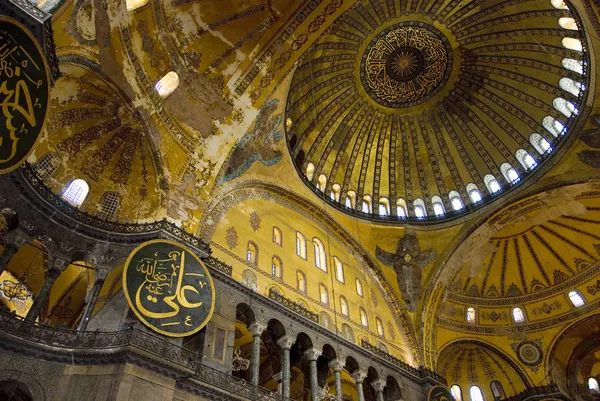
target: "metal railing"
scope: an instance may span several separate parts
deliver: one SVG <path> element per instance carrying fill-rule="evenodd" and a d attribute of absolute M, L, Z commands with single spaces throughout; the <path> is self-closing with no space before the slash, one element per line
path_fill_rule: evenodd
<path fill-rule="evenodd" d="M 504 401 L 524 401 L 536 399 L 540 398 L 541 399 L 547 398 L 550 399 L 568 399 L 560 391 L 556 385 L 548 385 L 550 386 L 531 387 L 527 389 L 522 392 L 510 397 L 504 399 Z"/>
<path fill-rule="evenodd" d="M 319 323 L 319 318 L 318 314 L 310 311 L 292 300 L 287 298 L 276 292 L 271 288 L 269 292 L 269 298 L 274 301 L 293 311 L 302 316 L 316 323 Z"/>

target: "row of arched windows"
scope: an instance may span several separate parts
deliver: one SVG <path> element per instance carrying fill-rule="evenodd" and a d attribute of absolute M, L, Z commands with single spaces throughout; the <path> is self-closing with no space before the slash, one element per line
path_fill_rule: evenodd
<path fill-rule="evenodd" d="M 505 393 L 502 385 L 499 381 L 495 380 L 490 383 L 490 388 L 493 396 L 495 400 L 499 399 L 505 396 Z M 469 388 L 469 393 L 470 401 L 485 401 L 482 390 L 479 386 L 474 385 Z M 454 401 L 463 401 L 462 391 L 459 385 L 456 384 L 451 386 L 450 391 Z"/>
<path fill-rule="evenodd" d="M 583 306 L 586 303 L 583 297 L 577 290 L 572 290 L 567 295 L 572 305 L 576 308 Z M 512 309 L 512 317 L 515 323 L 521 323 L 525 321 L 525 315 L 523 309 L 516 307 Z M 474 307 L 468 307 L 466 311 L 466 318 L 467 322 L 474 323 L 476 322 L 476 311 Z"/>

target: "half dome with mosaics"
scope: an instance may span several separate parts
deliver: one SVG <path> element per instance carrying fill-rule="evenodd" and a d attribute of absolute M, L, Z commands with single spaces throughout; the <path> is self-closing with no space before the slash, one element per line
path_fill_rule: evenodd
<path fill-rule="evenodd" d="M 347 213 L 369 219 L 389 221 L 433 222 L 456 218 L 493 202 L 540 169 L 546 169 L 573 127 L 586 96 L 588 57 L 577 14 L 563 6 L 555 7 L 549 0 L 523 2 L 514 1 L 498 3 L 472 1 L 464 3 L 436 2 L 416 13 L 417 4 L 371 1 L 359 2 L 342 14 L 312 45 L 297 64 L 291 82 L 286 106 L 287 140 L 296 168 L 308 186 L 331 205 Z"/>

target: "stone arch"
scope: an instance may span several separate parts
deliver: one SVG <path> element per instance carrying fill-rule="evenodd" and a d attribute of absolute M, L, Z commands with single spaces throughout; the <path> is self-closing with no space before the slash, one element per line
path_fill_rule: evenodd
<path fill-rule="evenodd" d="M 388 375 L 386 379 L 386 385 L 384 389 L 384 397 L 385 401 L 395 401 L 403 399 L 402 396 L 402 391 L 401 387 L 395 377 Z"/>
<path fill-rule="evenodd" d="M 26 388 L 30 393 L 32 397 L 32 401 L 47 401 L 47 395 L 43 385 L 39 382 L 37 378 L 25 372 L 17 370 L 4 370 L 0 372 L 0 383 L 7 382 L 14 382 L 18 383 Z"/>

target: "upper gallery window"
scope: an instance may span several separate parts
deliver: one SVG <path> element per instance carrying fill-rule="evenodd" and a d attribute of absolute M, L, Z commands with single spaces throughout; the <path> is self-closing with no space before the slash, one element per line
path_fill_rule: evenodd
<path fill-rule="evenodd" d="M 177 88 L 179 84 L 179 77 L 177 73 L 173 71 L 171 71 L 168 73 L 155 84 L 155 88 L 159 95 L 164 99 L 165 99 L 174 92 Z"/>
<path fill-rule="evenodd" d="M 341 313 L 345 316 L 349 316 L 349 307 L 348 302 L 344 296 L 340 296 L 340 305 Z"/>
<path fill-rule="evenodd" d="M 362 283 L 358 278 L 355 280 L 356 286 L 356 291 L 358 295 L 362 297 L 363 295 L 363 288 Z"/>
<path fill-rule="evenodd" d="M 323 284 L 319 284 L 320 298 L 321 303 L 326 304 L 330 303 L 329 302 L 328 292 L 327 287 Z"/>
<path fill-rule="evenodd" d="M 313 241 L 314 248 L 315 266 L 323 271 L 327 271 L 326 256 L 324 246 L 321 240 L 317 238 L 314 238 Z"/>
<path fill-rule="evenodd" d="M 335 276 L 337 280 L 343 283 L 345 282 L 344 271 L 343 264 L 340 259 L 334 256 L 333 261 L 334 259 L 335 272 Z"/>
<path fill-rule="evenodd" d="M 471 386 L 470 391 L 470 400 L 473 401 L 485 401 L 481 389 L 477 386 Z"/>
<path fill-rule="evenodd" d="M 305 259 L 307 258 L 306 249 L 306 240 L 302 233 L 298 232 L 297 231 L 296 242 L 296 250 L 297 256 L 299 256 Z"/>
<path fill-rule="evenodd" d="M 384 337 L 384 328 L 382 320 L 380 318 L 376 317 L 376 324 L 377 332 L 379 336 Z"/>
<path fill-rule="evenodd" d="M 71 182 L 63 193 L 63 198 L 75 206 L 80 206 L 84 201 L 89 191 L 89 187 L 86 181 L 80 179 L 76 179 Z"/>
<path fill-rule="evenodd" d="M 282 263 L 281 259 L 277 256 L 273 256 L 272 259 L 272 276 L 278 278 L 282 278 Z"/>
<path fill-rule="evenodd" d="M 450 389 L 452 397 L 453 397 L 454 401 L 462 401 L 462 392 L 460 386 L 459 386 L 455 384 Z"/>
<path fill-rule="evenodd" d="M 366 311 L 361 307 L 359 308 L 359 312 L 361 323 L 363 326 L 368 327 L 368 319 Z"/>
<path fill-rule="evenodd" d="M 297 289 L 302 292 L 306 292 L 307 291 L 306 278 L 305 274 L 302 271 L 298 270 L 297 273 Z"/>
<path fill-rule="evenodd" d="M 280 246 L 282 245 L 282 231 L 277 227 L 273 227 L 273 242 Z"/>
<path fill-rule="evenodd" d="M 249 240 L 247 247 L 247 262 L 248 262 L 254 265 L 257 265 L 258 253 L 258 249 L 257 245 L 253 242 Z"/>

